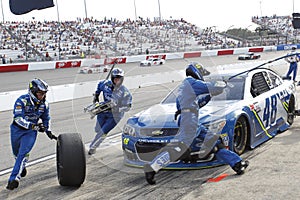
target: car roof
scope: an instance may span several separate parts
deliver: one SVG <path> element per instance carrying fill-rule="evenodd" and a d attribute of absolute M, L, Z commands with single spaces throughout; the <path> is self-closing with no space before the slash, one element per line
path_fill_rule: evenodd
<path fill-rule="evenodd" d="M 249 73 L 255 73 L 263 71 L 271 71 L 278 74 L 271 69 L 262 67 L 261 68 L 253 69 L 253 67 L 248 69 L 246 68 L 242 68 L 234 70 L 230 69 L 221 71 L 217 74 L 211 74 L 207 76 L 204 77 L 204 79 L 218 79 L 222 78 L 224 80 L 228 80 L 231 76 L 235 76 L 235 75 L 239 74 L 239 75 L 235 77 L 244 78 L 245 78 L 249 76 Z"/>

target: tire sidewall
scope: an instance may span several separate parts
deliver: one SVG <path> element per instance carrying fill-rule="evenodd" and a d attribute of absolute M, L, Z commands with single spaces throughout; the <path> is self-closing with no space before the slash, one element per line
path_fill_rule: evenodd
<path fill-rule="evenodd" d="M 63 186 L 74 186 L 79 187 L 84 181 L 86 173 L 86 162 L 84 145 L 83 145 L 81 137 L 78 133 L 65 133 L 58 136 L 56 158 L 57 156 L 57 173 L 59 184 Z"/>

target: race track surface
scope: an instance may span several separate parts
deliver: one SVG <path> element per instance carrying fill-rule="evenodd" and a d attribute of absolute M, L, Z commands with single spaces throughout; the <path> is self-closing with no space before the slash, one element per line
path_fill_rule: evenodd
<path fill-rule="evenodd" d="M 152 186 L 146 183 L 142 169 L 124 166 L 122 153 L 120 132 L 127 118 L 137 112 L 159 102 L 172 89 L 179 83 L 168 83 L 166 84 L 139 88 L 132 91 L 133 97 L 133 108 L 124 118 L 118 126 L 112 131 L 107 139 L 93 156 L 87 156 L 87 175 L 82 187 L 76 188 L 59 186 L 57 178 L 55 153 L 56 141 L 50 141 L 45 135 L 40 134 L 32 152 L 30 156 L 31 160 L 35 160 L 51 154 L 53 158 L 27 167 L 28 175 L 20 181 L 20 187 L 12 191 L 5 189 L 9 175 L 9 173 L 0 174 L 0 199 L 117 199 L 188 199 L 231 199 L 235 200 L 246 199 L 298 199 L 300 195 L 299 184 L 299 145 L 300 137 L 298 133 L 300 128 L 299 120 L 297 117 L 291 129 L 282 133 L 253 150 L 247 152 L 241 156 L 250 161 L 250 165 L 246 173 L 241 176 L 236 176 L 229 166 L 224 166 L 200 170 L 160 171 L 156 176 L 157 184 Z M 67 132 L 79 132 L 82 136 L 84 143 L 88 144 L 94 136 L 93 130 L 95 121 L 82 111 L 83 107 L 91 103 L 91 97 L 51 104 L 52 124 L 53 132 L 57 134 Z M 5 86 L 1 88 L 1 92 L 8 91 L 26 89 L 29 80 L 35 77 L 43 78 L 51 85 L 58 85 L 62 84 L 96 80 L 101 78 L 100 74 L 84 75 L 76 73 L 78 69 L 60 69 L 60 70 L 28 72 L 6 73 L 0 74 L 1 81 Z M 1 161 L 0 170 L 10 169 L 14 163 L 11 153 L 9 137 L 9 128 L 12 118 L 12 111 L 0 112 L 1 127 L 0 132 L 0 153 Z M 148 74 L 170 70 L 184 69 L 188 61 L 184 60 L 171 60 L 162 66 L 147 68 L 140 68 L 135 64 L 131 64 L 119 66 L 125 70 L 127 76 L 147 73 Z M 196 59 L 209 69 L 215 73 L 214 66 L 222 64 L 237 63 L 237 56 L 232 56 L 201 58 Z M 269 52 L 261 54 L 263 60 L 273 59 L 286 54 L 282 52 Z M 225 176 L 223 180 L 213 179 L 217 182 L 209 182 L 210 178 L 217 178 L 221 176 Z M 288 65 L 279 69 L 285 75 Z"/>

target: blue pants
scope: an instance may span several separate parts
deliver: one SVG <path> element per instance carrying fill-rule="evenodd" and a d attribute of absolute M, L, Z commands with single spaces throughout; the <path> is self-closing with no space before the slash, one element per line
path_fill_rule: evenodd
<path fill-rule="evenodd" d="M 234 167 L 234 165 L 242 160 L 240 156 L 234 152 L 224 148 L 220 149 L 215 153 L 216 157 L 219 161 L 223 161 L 227 164 L 232 168 Z M 150 162 L 150 166 L 157 172 L 162 168 L 166 167 L 170 162 L 173 162 L 177 160 L 171 159 L 172 155 L 172 152 L 168 151 L 164 151 L 160 153 Z M 178 158 L 182 155 L 181 154 L 177 156 Z M 173 151 L 173 153 L 175 152 L 177 151 Z"/>
<path fill-rule="evenodd" d="M 294 63 L 290 63 L 290 66 L 286 76 L 287 78 L 290 77 L 291 73 L 293 73 L 293 80 L 295 81 L 296 80 L 297 70 L 297 64 L 295 61 Z"/>
<path fill-rule="evenodd" d="M 37 135 L 37 131 L 31 130 L 25 130 L 21 129 L 15 125 L 13 124 L 10 126 L 11 130 L 11 141 L 12 149 L 13 153 L 16 158 L 15 164 L 12 171 L 9 181 L 16 180 L 20 180 L 21 176 L 20 175 L 28 159 L 29 152 L 31 151 L 35 143 Z"/>
<path fill-rule="evenodd" d="M 223 149 L 219 149 L 215 155 L 218 160 L 222 160 L 227 164 L 231 166 L 229 167 L 233 167 L 234 165 L 242 160 L 240 156 L 234 152 L 226 149 L 224 147 Z"/>
<path fill-rule="evenodd" d="M 121 117 L 114 115 L 110 112 L 104 112 L 97 115 L 97 120 L 95 128 L 96 135 L 93 141 L 91 142 L 90 147 L 90 148 L 95 149 L 102 143 L 106 136 L 117 124 L 121 119 Z"/>
<path fill-rule="evenodd" d="M 188 112 L 184 112 L 186 113 L 181 113 L 181 114 L 178 121 L 180 123 L 178 124 L 179 128 L 177 136 L 175 136 L 175 139 L 177 139 L 185 144 L 185 145 L 190 146 L 196 136 L 197 130 L 198 120 L 198 116 L 196 113 Z"/>

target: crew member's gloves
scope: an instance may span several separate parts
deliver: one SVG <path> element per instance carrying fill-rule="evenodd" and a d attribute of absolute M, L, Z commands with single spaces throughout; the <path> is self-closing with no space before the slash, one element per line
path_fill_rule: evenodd
<path fill-rule="evenodd" d="M 94 95 L 93 102 L 94 103 L 99 102 L 99 94 L 92 94 Z"/>
<path fill-rule="evenodd" d="M 110 102 L 110 104 L 111 108 L 116 107 L 118 103 L 117 102 L 115 99 L 111 99 Z"/>
<path fill-rule="evenodd" d="M 212 95 L 208 94 L 204 96 L 198 100 L 198 104 L 199 108 L 201 108 L 207 104 L 211 99 L 211 96 Z"/>
<path fill-rule="evenodd" d="M 118 111 L 121 112 L 126 112 L 130 110 L 131 106 L 132 105 L 129 105 L 125 106 L 119 107 Z"/>
<path fill-rule="evenodd" d="M 48 137 L 52 140 L 53 139 L 57 140 L 57 136 L 53 135 L 51 131 L 47 130 L 48 131 L 45 131 Z"/>
<path fill-rule="evenodd" d="M 226 86 L 227 85 L 225 81 L 215 81 L 214 86 L 216 87 L 225 88 Z"/>
<path fill-rule="evenodd" d="M 45 128 L 43 124 L 44 123 L 38 123 L 37 125 L 33 124 L 32 126 L 32 130 L 35 130 L 39 132 L 45 132 Z"/>
<path fill-rule="evenodd" d="M 212 97 L 213 96 L 216 96 L 222 93 L 224 89 L 225 89 L 227 85 L 226 82 L 222 81 L 216 81 L 212 83 L 212 85 L 209 84 L 207 85 L 210 93 Z"/>

